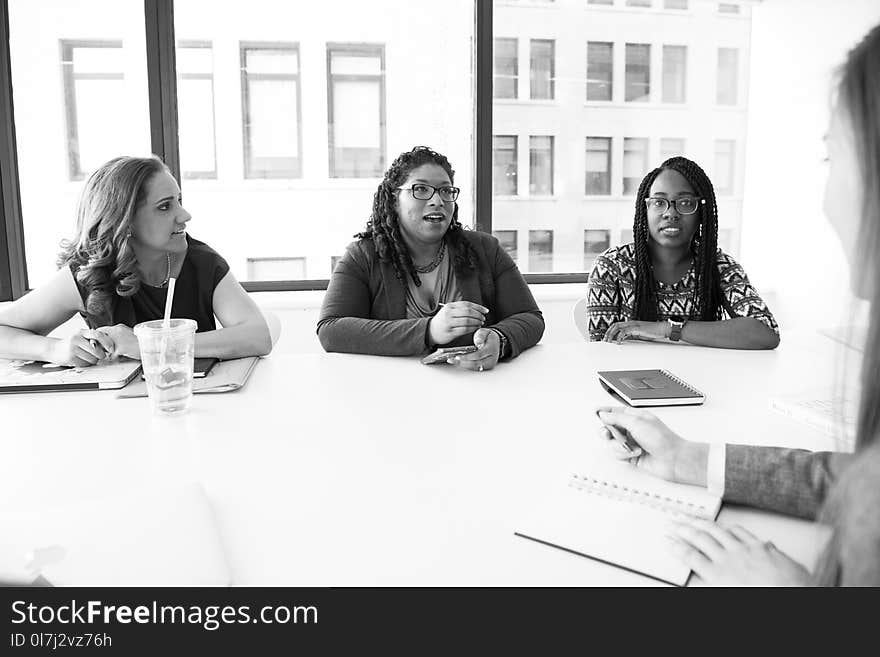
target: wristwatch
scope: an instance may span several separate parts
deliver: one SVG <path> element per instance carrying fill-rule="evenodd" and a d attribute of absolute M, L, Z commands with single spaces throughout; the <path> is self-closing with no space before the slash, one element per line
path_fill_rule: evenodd
<path fill-rule="evenodd" d="M 499 360 L 503 359 L 507 354 L 509 343 L 508 339 L 500 329 L 494 328 L 488 329 L 497 334 L 499 338 L 500 342 L 499 355 Z"/>
<path fill-rule="evenodd" d="M 680 321 L 669 318 L 667 321 L 669 325 L 670 329 L 670 333 L 669 338 L 672 341 L 680 341 L 683 328 L 687 320 Z"/>

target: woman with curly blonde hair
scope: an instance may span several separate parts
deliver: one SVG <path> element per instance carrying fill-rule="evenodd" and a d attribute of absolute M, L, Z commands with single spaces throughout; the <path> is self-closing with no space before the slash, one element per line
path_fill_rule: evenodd
<path fill-rule="evenodd" d="M 228 358 L 267 354 L 273 345 L 265 318 L 232 274 L 226 261 L 207 245 L 187 235 L 186 226 L 192 216 L 182 207 L 180 190 L 169 170 L 158 158 L 117 157 L 97 169 L 86 182 L 77 210 L 77 231 L 74 240 L 63 241 L 56 274 L 47 284 L 0 310 L 0 357 L 30 359 L 82 368 L 119 355 L 139 359 L 140 353 L 132 328 L 140 322 L 162 317 L 170 278 L 177 279 L 171 316 L 196 320 L 198 326 L 195 344 L 195 356 Z M 78 312 L 89 326 L 66 338 L 50 338 L 45 336 Z M 223 327 L 217 330 L 215 315 Z"/>

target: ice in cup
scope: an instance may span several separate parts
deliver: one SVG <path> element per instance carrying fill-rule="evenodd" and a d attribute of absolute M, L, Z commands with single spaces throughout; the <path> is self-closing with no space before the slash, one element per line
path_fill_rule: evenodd
<path fill-rule="evenodd" d="M 167 328 L 162 320 L 153 320 L 138 324 L 133 328 L 140 347 L 142 365 L 147 385 L 148 394 L 153 412 L 159 415 L 175 415 L 185 413 L 189 407 L 192 396 L 192 388 L 194 353 L 194 339 L 197 323 L 190 319 L 170 319 Z"/>

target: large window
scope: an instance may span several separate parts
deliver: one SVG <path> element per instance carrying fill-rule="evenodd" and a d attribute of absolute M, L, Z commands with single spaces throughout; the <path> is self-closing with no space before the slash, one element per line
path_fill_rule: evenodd
<path fill-rule="evenodd" d="M 328 46 L 328 101 L 330 136 L 330 177 L 368 178 L 381 176 L 385 167 L 385 107 L 384 46 L 336 44 Z"/>
<path fill-rule="evenodd" d="M 658 165 L 662 162 L 672 157 L 685 155 L 685 139 L 681 138 L 660 138 L 659 158 Z"/>
<path fill-rule="evenodd" d="M 298 44 L 273 43 L 242 43 L 241 48 L 241 63 L 243 119 L 245 156 L 245 178 L 296 178 L 301 176 L 300 129 L 299 55 Z"/>
<path fill-rule="evenodd" d="M 586 174 L 585 195 L 609 195 L 611 191 L 611 137 L 586 137 Z"/>
<path fill-rule="evenodd" d="M 550 136 L 530 136 L 530 167 L 529 192 L 531 196 L 553 195 L 553 191 L 554 153 L 554 138 Z"/>
<path fill-rule="evenodd" d="M 495 38 L 494 43 L 494 97 L 514 99 L 518 97 L 518 40 L 514 38 Z"/>
<path fill-rule="evenodd" d="M 530 98 L 535 99 L 553 99 L 555 95 L 555 63 L 554 59 L 555 45 L 553 40 L 533 39 L 530 44 L 531 49 L 530 56 Z"/>
<path fill-rule="evenodd" d="M 180 161 L 184 178 L 216 178 L 216 151 L 213 64 L 213 50 L 210 42 L 180 42 L 177 47 L 176 60 L 178 79 L 178 116 Z"/>
<path fill-rule="evenodd" d="M 625 47 L 625 102 L 647 102 L 650 98 L 650 44 L 627 43 Z"/>
<path fill-rule="evenodd" d="M 494 136 L 493 160 L 494 172 L 493 178 L 494 194 L 511 196 L 517 194 L 517 137 L 509 135 Z"/>
<path fill-rule="evenodd" d="M 686 99 L 687 55 L 687 46 L 663 45 L 663 77 L 662 100 L 666 103 L 684 103 Z"/>
<path fill-rule="evenodd" d="M 738 49 L 734 48 L 719 48 L 717 54 L 717 78 L 716 101 L 718 105 L 736 105 L 738 98 Z"/>
<path fill-rule="evenodd" d="M 151 151 L 143 3 L 106 0 L 85 0 L 75 3 L 62 0 L 9 0 L 9 42 L 21 211 L 28 286 L 37 288 L 53 274 L 61 240 L 71 238 L 75 232 L 77 202 L 86 177 L 96 168 L 112 158 L 126 153 L 147 154 Z M 0 267 L 7 265 L 7 252 L 0 252 Z"/>
<path fill-rule="evenodd" d="M 516 230 L 503 230 L 499 231 L 494 231 L 493 235 L 498 239 L 501 246 L 509 255 L 516 262 L 518 258 L 518 247 L 517 242 L 518 236 Z"/>
<path fill-rule="evenodd" d="M 596 42 L 590 41 L 587 45 L 587 89 L 586 96 L 588 101 L 611 101 L 613 89 L 613 42 Z"/>
<path fill-rule="evenodd" d="M 584 260 L 583 269 L 588 272 L 592 267 L 597 256 L 601 254 L 610 247 L 610 231 L 606 229 L 586 229 L 584 232 Z"/>

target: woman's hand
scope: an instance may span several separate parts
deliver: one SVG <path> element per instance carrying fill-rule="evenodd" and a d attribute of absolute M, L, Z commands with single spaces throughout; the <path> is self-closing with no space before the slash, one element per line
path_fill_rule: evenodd
<path fill-rule="evenodd" d="M 429 323 L 429 337 L 433 345 L 439 345 L 446 344 L 458 337 L 474 331 L 483 325 L 488 309 L 478 304 L 467 301 L 456 301 L 444 305 L 431 319 Z"/>
<path fill-rule="evenodd" d="M 715 523 L 695 519 L 680 523 L 675 523 L 669 538 L 671 542 L 670 548 L 681 561 L 695 572 L 706 584 L 714 586 L 803 586 L 808 584 L 810 575 L 806 568 L 776 548 L 772 543 L 761 541 L 750 532 L 739 526 L 726 528 Z"/>
<path fill-rule="evenodd" d="M 500 356 L 500 339 L 496 332 L 490 329 L 480 328 L 474 333 L 474 344 L 478 350 L 474 352 L 454 357 L 448 361 L 462 368 L 479 371 L 489 370 L 495 367 Z"/>
<path fill-rule="evenodd" d="M 604 425 L 600 430 L 600 436 L 606 440 L 614 440 L 613 432 L 618 431 L 628 438 L 630 443 L 636 442 L 643 452 L 634 459 L 620 447 L 615 446 L 614 453 L 617 458 L 628 460 L 635 465 L 662 479 L 697 485 L 706 485 L 708 456 L 708 444 L 687 441 L 675 433 L 653 414 L 643 410 L 620 407 L 602 407 L 597 410 L 597 415 Z"/>
<path fill-rule="evenodd" d="M 106 326 L 100 327 L 95 331 L 108 337 L 112 342 L 114 347 L 110 356 L 115 357 L 123 356 L 137 360 L 141 360 L 139 345 L 138 341 L 131 328 L 123 324 L 119 324 L 112 326 Z"/>
<path fill-rule="evenodd" d="M 86 367 L 94 365 L 107 358 L 114 351 L 114 343 L 112 339 L 96 330 L 82 329 L 70 337 L 54 340 L 47 356 L 48 362 L 58 365 L 77 367 Z"/>
<path fill-rule="evenodd" d="M 654 322 L 634 320 L 632 321 L 616 322 L 608 328 L 602 341 L 609 342 L 615 342 L 619 345 L 623 340 L 630 339 L 637 339 L 651 341 L 656 341 L 668 338 L 670 329 L 668 322 Z"/>

